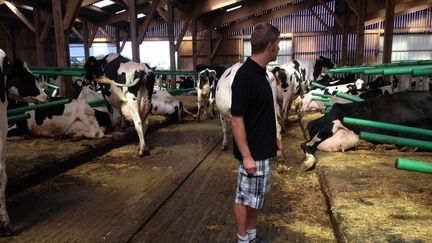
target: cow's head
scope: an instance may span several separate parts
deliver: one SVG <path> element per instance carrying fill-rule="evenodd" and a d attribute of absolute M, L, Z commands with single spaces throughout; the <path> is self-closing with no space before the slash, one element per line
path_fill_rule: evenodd
<path fill-rule="evenodd" d="M 43 91 L 42 86 L 43 86 L 42 81 L 38 81 L 33 75 L 29 69 L 27 64 L 18 59 L 15 59 L 12 65 L 12 73 L 6 76 L 6 86 L 7 96 L 12 99 L 22 102 L 27 103 L 45 103 L 49 101 L 49 96 Z"/>
<path fill-rule="evenodd" d="M 104 59 L 98 60 L 94 57 L 92 56 L 91 58 L 90 56 L 84 65 L 84 66 L 86 73 L 85 78 L 86 82 L 90 83 L 90 82 L 95 80 L 97 78 L 102 76 L 103 74 L 103 65 L 106 60 Z"/>
<path fill-rule="evenodd" d="M 335 67 L 335 64 L 328 58 L 321 56 L 319 56 L 316 60 L 314 66 L 313 76 L 316 80 L 318 77 L 322 72 Z"/>

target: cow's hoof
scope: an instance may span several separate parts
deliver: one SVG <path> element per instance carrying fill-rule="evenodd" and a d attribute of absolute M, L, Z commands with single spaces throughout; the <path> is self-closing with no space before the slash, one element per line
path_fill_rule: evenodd
<path fill-rule="evenodd" d="M 306 154 L 306 158 L 302 165 L 302 168 L 304 171 L 308 171 L 314 169 L 315 165 L 315 163 L 316 161 L 314 156 L 310 154 Z"/>
<path fill-rule="evenodd" d="M 277 152 L 276 161 L 279 162 L 284 162 L 285 161 L 282 151 L 278 150 Z"/>
<path fill-rule="evenodd" d="M 221 147 L 221 151 L 223 151 L 227 150 L 228 146 L 223 144 Z"/>
<path fill-rule="evenodd" d="M 145 149 L 141 152 L 139 154 L 140 157 L 146 156 L 150 155 L 150 150 L 147 148 Z"/>
<path fill-rule="evenodd" d="M 7 224 L 3 223 L 0 227 L 0 231 L 1 235 L 6 236 L 11 236 L 15 234 L 15 232 L 11 225 L 9 224 Z"/>

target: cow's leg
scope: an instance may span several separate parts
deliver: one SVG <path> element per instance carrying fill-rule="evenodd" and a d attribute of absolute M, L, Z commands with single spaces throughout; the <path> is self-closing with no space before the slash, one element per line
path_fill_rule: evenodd
<path fill-rule="evenodd" d="M 123 104 L 121 109 L 123 114 L 128 114 L 124 116 L 129 118 L 129 114 L 131 116 L 134 123 L 134 126 L 139 138 L 139 146 L 138 150 L 139 152 L 139 156 L 142 156 L 149 151 L 145 151 L 146 147 L 145 145 L 144 134 L 145 130 L 144 129 L 144 125 L 140 115 L 138 99 L 131 97 L 130 98 L 127 94 L 127 102 Z"/>
<path fill-rule="evenodd" d="M 0 135 L 1 136 L 0 147 L 0 184 L 1 182 L 0 189 L 0 231 L 5 235 L 10 235 L 13 231 L 10 222 L 8 214 L 6 209 L 5 196 L 5 190 L 7 181 L 7 177 L 5 165 L 6 155 L 6 136 L 7 128 L 5 124 L 7 124 L 6 116 L 3 116 L 1 120 L 2 120 Z M 3 113 L 6 114 L 6 111 Z"/>
<path fill-rule="evenodd" d="M 227 128 L 228 130 L 227 125 L 228 127 L 227 120 L 221 115 L 220 114 L 220 118 L 222 126 L 223 135 L 223 139 L 221 147 L 221 150 L 226 150 L 228 148 L 227 133 Z"/>
<path fill-rule="evenodd" d="M 202 91 L 201 89 L 197 89 L 197 109 L 196 120 L 200 121 L 198 120 L 200 120 L 200 116 L 202 101 Z"/>
<path fill-rule="evenodd" d="M 314 168 L 316 160 L 314 156 L 314 152 L 316 151 L 318 144 L 325 140 L 333 135 L 332 126 L 328 126 L 323 128 L 308 141 L 302 144 L 301 145 L 301 149 L 302 148 L 305 154 L 306 158 L 304 161 L 302 166 L 305 171 L 310 170 Z"/>

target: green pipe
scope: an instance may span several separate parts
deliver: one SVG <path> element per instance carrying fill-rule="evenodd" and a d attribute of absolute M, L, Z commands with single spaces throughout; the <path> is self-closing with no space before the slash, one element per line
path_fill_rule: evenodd
<path fill-rule="evenodd" d="M 421 140 L 407 138 L 401 137 L 391 136 L 380 134 L 365 132 L 361 132 L 360 134 L 360 138 L 363 139 L 374 142 L 389 144 L 395 144 L 401 146 L 406 146 L 419 148 L 427 150 L 432 151 L 432 142 Z"/>
<path fill-rule="evenodd" d="M 56 89 L 60 89 L 58 88 L 60 87 L 53 84 L 51 84 L 47 82 L 45 82 L 45 85 L 50 88 Z"/>
<path fill-rule="evenodd" d="M 40 67 L 34 66 L 36 67 L 30 67 L 30 70 L 47 70 L 64 71 L 85 71 L 85 68 L 81 67 Z"/>
<path fill-rule="evenodd" d="M 312 94 L 311 92 L 312 96 L 317 96 L 325 98 L 332 98 L 333 96 L 328 94 L 324 94 L 312 92 Z"/>
<path fill-rule="evenodd" d="M 26 113 L 18 115 L 16 115 L 7 117 L 8 120 L 8 124 L 23 120 L 30 118 L 30 114 Z"/>
<path fill-rule="evenodd" d="M 317 101 L 328 102 L 329 100 L 329 98 L 325 98 L 315 97 L 311 99 Z"/>
<path fill-rule="evenodd" d="M 94 100 L 87 102 L 89 105 L 89 106 L 94 107 L 105 105 L 106 103 L 105 99 L 97 99 L 95 100 Z"/>
<path fill-rule="evenodd" d="M 172 95 L 177 95 L 182 93 L 186 93 L 190 91 L 196 89 L 194 88 L 190 88 L 186 89 L 180 88 L 179 89 L 175 89 L 170 91 L 167 91 Z"/>
<path fill-rule="evenodd" d="M 419 134 L 423 135 L 432 136 L 432 130 L 407 126 L 388 123 L 372 121 L 368 120 L 354 118 L 348 117 L 344 117 L 343 119 L 343 123 L 356 125 L 372 127 L 381 129 L 393 131 L 397 131 L 409 133 Z"/>
<path fill-rule="evenodd" d="M 171 75 L 196 75 L 199 73 L 195 71 L 187 71 L 171 70 L 153 70 L 152 73 L 156 75 L 160 74 Z"/>
<path fill-rule="evenodd" d="M 322 115 L 323 114 L 326 114 L 330 112 L 332 110 L 329 109 L 325 109 L 327 110 L 321 110 Z"/>
<path fill-rule="evenodd" d="M 369 71 L 374 74 L 378 74 L 375 72 L 380 72 L 378 71 L 372 71 L 375 70 L 387 68 L 397 68 L 407 66 L 417 66 L 432 65 L 432 60 L 421 60 L 419 61 L 405 61 L 386 64 L 360 65 L 362 66 L 348 66 L 336 68 L 328 70 L 329 73 L 363 73 L 363 71 L 366 75 Z"/>
<path fill-rule="evenodd" d="M 38 75 L 36 74 L 45 75 L 50 75 L 67 76 L 84 76 L 85 74 L 85 72 L 83 71 L 65 71 L 47 70 L 35 70 L 31 73 Z"/>
<path fill-rule="evenodd" d="M 383 68 L 377 68 L 375 69 L 369 69 L 364 71 L 364 74 L 369 75 L 374 75 L 383 74 L 384 70 Z"/>
<path fill-rule="evenodd" d="M 328 88 L 327 87 L 321 84 L 314 82 L 312 82 L 311 85 L 312 87 L 316 87 L 322 89 Z"/>
<path fill-rule="evenodd" d="M 324 101 L 324 105 L 327 107 L 333 107 L 334 105 L 334 103 L 329 101 L 325 102 Z"/>
<path fill-rule="evenodd" d="M 354 96 L 344 93 L 338 92 L 336 94 L 337 98 L 338 97 L 346 99 L 351 101 L 360 102 L 364 101 L 364 99 Z"/>
<path fill-rule="evenodd" d="M 413 75 L 418 76 L 432 76 L 432 68 L 418 68 L 413 70 Z"/>
<path fill-rule="evenodd" d="M 395 166 L 397 169 L 401 169 L 419 172 L 428 173 L 432 173 L 432 162 L 426 162 L 415 160 L 413 160 L 405 158 L 400 158 L 400 157 L 396 159 Z"/>
<path fill-rule="evenodd" d="M 61 99 L 63 100 L 59 100 L 46 103 L 42 104 L 38 104 L 29 106 L 11 109 L 7 111 L 7 114 L 8 116 L 25 112 L 26 111 L 37 109 L 42 109 L 65 104 L 69 103 L 71 101 L 68 99 Z"/>

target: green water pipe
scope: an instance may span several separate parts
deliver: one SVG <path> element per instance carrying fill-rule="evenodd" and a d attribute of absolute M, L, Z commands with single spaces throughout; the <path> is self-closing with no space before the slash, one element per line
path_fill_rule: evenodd
<path fill-rule="evenodd" d="M 88 106 L 95 107 L 105 105 L 106 103 L 105 99 L 101 98 L 103 99 L 98 99 L 87 102 L 90 105 Z"/>
<path fill-rule="evenodd" d="M 37 109 L 42 109 L 60 105 L 66 104 L 70 102 L 70 100 L 68 99 L 61 99 L 63 100 L 59 100 L 46 103 L 42 104 L 38 104 L 29 106 L 11 109 L 8 110 L 7 113 L 8 116 L 25 112 L 26 111 Z"/>
<path fill-rule="evenodd" d="M 160 74 L 171 75 L 187 75 L 194 76 L 198 75 L 198 72 L 196 71 L 189 71 L 171 70 L 153 70 L 152 73 L 156 75 Z"/>
<path fill-rule="evenodd" d="M 364 101 L 364 99 L 351 95 L 345 93 L 339 92 L 337 92 L 336 95 L 338 97 L 346 99 L 351 101 L 360 102 Z"/>
<path fill-rule="evenodd" d="M 8 120 L 8 124 L 23 120 L 30 118 L 30 114 L 26 113 L 18 115 L 16 115 L 7 117 Z"/>
<path fill-rule="evenodd" d="M 53 84 L 51 84 L 47 82 L 45 82 L 45 85 L 50 88 L 56 89 L 60 89 L 58 88 L 60 87 Z"/>
<path fill-rule="evenodd" d="M 432 162 L 427 162 L 421 161 L 398 157 L 395 162 L 395 166 L 397 169 L 401 169 L 419 172 L 428 173 L 432 173 Z"/>
<path fill-rule="evenodd" d="M 314 82 L 312 82 L 311 85 L 312 87 L 316 87 L 322 89 L 328 88 L 327 87 L 321 84 Z"/>
<path fill-rule="evenodd" d="M 311 99 L 317 101 L 328 102 L 329 100 L 329 98 L 325 98 L 315 97 Z"/>
<path fill-rule="evenodd" d="M 312 94 L 311 92 L 312 96 L 317 96 L 325 98 L 332 98 L 333 96 L 329 94 L 324 94 L 312 92 Z"/>
<path fill-rule="evenodd" d="M 83 76 L 85 75 L 85 71 L 66 71 L 48 70 L 35 70 L 34 69 L 33 74 L 39 75 L 37 74 L 44 75 L 52 75 L 65 76 L 69 76 L 74 77 L 74 76 L 78 77 Z"/>
<path fill-rule="evenodd" d="M 413 75 L 416 76 L 432 76 L 432 68 L 417 68 L 413 70 Z"/>
<path fill-rule="evenodd" d="M 343 119 L 343 123 L 347 124 L 351 124 L 355 125 L 372 127 L 387 130 L 393 131 L 397 131 L 409 133 L 419 134 L 423 135 L 432 136 L 432 130 L 407 126 L 403 125 L 399 125 L 390 123 L 379 122 L 362 119 L 353 118 L 349 117 L 344 117 Z"/>
<path fill-rule="evenodd" d="M 327 107 L 333 107 L 334 105 L 334 103 L 329 101 L 325 102 L 324 101 L 324 105 Z"/>
<path fill-rule="evenodd" d="M 423 68 L 421 69 L 428 68 L 432 68 L 432 65 L 417 65 L 413 66 L 406 66 L 396 67 L 386 68 L 383 70 L 383 74 L 386 75 L 408 75 L 413 74 L 413 70 L 419 68 Z"/>
<path fill-rule="evenodd" d="M 321 110 L 322 115 L 323 114 L 326 114 L 330 112 L 330 109 L 325 109 L 327 110 Z"/>
<path fill-rule="evenodd" d="M 365 132 L 361 132 L 360 134 L 360 138 L 363 139 L 374 142 L 390 144 L 396 144 L 394 145 L 413 147 L 419 148 L 427 150 L 432 151 L 432 142 L 421 140 L 407 138 L 401 137 L 392 136 L 380 134 Z"/>
<path fill-rule="evenodd" d="M 30 67 L 30 70 L 34 71 L 38 71 L 40 70 L 44 71 L 48 70 L 55 71 L 85 71 L 85 68 L 83 67 L 50 67 L 40 67 L 36 66 L 34 67 Z"/>

